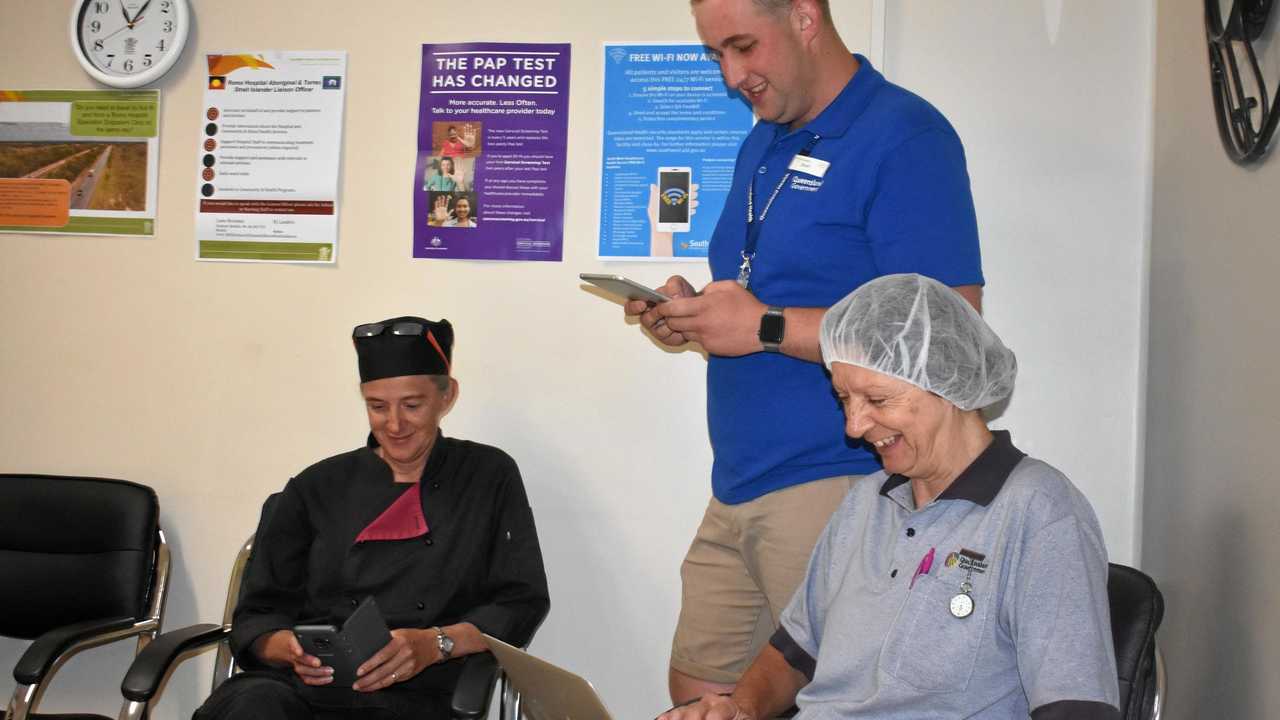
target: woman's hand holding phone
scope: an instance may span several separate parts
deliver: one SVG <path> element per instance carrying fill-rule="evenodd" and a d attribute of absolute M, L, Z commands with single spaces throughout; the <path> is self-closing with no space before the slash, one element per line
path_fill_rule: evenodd
<path fill-rule="evenodd" d="M 286 629 L 263 634 L 254 642 L 253 653 L 265 664 L 277 667 L 291 667 L 297 676 L 307 685 L 326 685 L 332 682 L 333 669 L 323 665 L 317 657 L 305 653 L 293 632 Z"/>
<path fill-rule="evenodd" d="M 358 679 L 352 687 L 355 691 L 367 692 L 379 690 L 412 677 L 439 660 L 437 636 L 432 630 L 403 628 L 390 631 L 392 638 L 388 644 L 363 663 L 357 670 Z"/>

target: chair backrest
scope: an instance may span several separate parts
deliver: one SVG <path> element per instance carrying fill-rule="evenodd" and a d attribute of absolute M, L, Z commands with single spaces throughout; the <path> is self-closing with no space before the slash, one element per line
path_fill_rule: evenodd
<path fill-rule="evenodd" d="M 1157 672 L 1155 634 L 1163 618 L 1164 604 L 1161 593 L 1149 576 L 1133 568 L 1112 563 L 1109 567 L 1108 590 L 1113 637 L 1119 682 L 1121 715 L 1126 720 L 1145 720 L 1151 716 L 1156 706 Z"/>
<path fill-rule="evenodd" d="M 159 511 L 156 493 L 146 486 L 119 480 L 38 475 L 0 474 L 0 578 L 0 635 L 32 640 L 51 629 L 87 620 L 126 617 L 141 619 L 147 617 L 153 594 L 164 590 L 154 588 L 159 544 Z"/>
<path fill-rule="evenodd" d="M 238 553 L 229 578 L 227 596 L 225 601 L 223 621 L 224 626 L 230 627 L 235 609 L 243 594 L 243 580 L 252 560 L 255 541 L 273 512 L 281 493 L 273 493 L 264 501 L 256 531 L 242 545 Z M 236 672 L 237 664 L 231 652 L 228 640 L 219 644 L 216 656 L 212 688 L 216 690 L 218 686 Z"/>

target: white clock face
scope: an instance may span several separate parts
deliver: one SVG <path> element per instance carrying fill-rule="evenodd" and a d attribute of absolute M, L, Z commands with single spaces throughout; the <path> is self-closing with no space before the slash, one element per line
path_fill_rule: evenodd
<path fill-rule="evenodd" d="M 973 612 L 974 606 L 972 597 L 966 593 L 961 593 L 952 597 L 950 601 L 950 611 L 953 616 L 957 618 L 963 618 L 967 617 Z"/>
<path fill-rule="evenodd" d="M 72 39 L 78 58 L 88 73 L 100 81 L 118 87 L 136 87 L 158 78 L 176 62 L 184 44 L 188 29 L 186 0 L 81 0 L 72 15 Z"/>

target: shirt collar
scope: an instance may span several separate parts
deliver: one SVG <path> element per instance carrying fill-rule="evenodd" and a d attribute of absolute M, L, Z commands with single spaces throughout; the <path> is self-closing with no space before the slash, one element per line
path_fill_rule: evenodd
<path fill-rule="evenodd" d="M 447 440 L 443 435 L 442 430 L 438 429 L 435 441 L 430 452 L 422 475 L 422 479 L 435 476 L 444 464 L 447 456 Z M 389 467 L 375 452 L 379 444 L 371 431 L 367 436 L 366 445 L 368 455 L 389 470 Z"/>
<path fill-rule="evenodd" d="M 1004 430 L 993 431 L 993 439 L 989 446 L 963 471 L 952 482 L 935 500 L 965 500 L 984 507 L 989 505 L 998 494 L 1008 477 L 1025 455 L 1012 444 L 1010 433 Z M 893 474 L 881 485 L 880 494 L 891 499 L 897 499 L 889 494 L 897 488 L 910 482 L 906 476 Z"/>
<path fill-rule="evenodd" d="M 838 95 L 811 121 L 797 131 L 818 135 L 824 138 L 843 136 L 853 123 L 870 104 L 873 96 L 879 88 L 887 82 L 884 78 L 863 55 L 854 53 L 860 67 Z M 783 137 L 789 133 L 788 127 L 784 124 L 778 126 L 778 137 Z"/>

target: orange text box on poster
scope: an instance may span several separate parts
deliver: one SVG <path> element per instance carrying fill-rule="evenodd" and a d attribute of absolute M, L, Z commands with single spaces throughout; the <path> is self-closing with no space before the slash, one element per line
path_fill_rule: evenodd
<path fill-rule="evenodd" d="M 22 179 L 0 178 L 0 225 L 39 227 L 64 227 L 69 221 L 71 185 L 65 180 L 43 179 Z"/>

